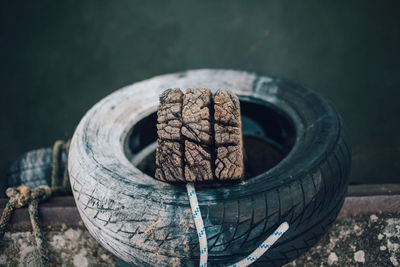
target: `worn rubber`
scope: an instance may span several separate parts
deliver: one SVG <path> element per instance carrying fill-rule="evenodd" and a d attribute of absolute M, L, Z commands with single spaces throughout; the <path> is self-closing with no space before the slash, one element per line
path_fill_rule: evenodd
<path fill-rule="evenodd" d="M 52 162 L 52 150 L 54 150 L 51 147 L 47 148 L 43 148 L 34 150 L 24 153 L 14 160 L 10 166 L 7 173 L 8 187 L 17 187 L 21 185 L 25 185 L 30 188 L 34 188 L 38 186 L 43 185 L 51 186 Z M 65 163 L 67 156 L 65 149 L 62 149 L 59 167 L 60 168 L 59 172 L 63 174 L 65 167 Z"/>
<path fill-rule="evenodd" d="M 157 180 L 143 173 L 130 163 L 131 153 L 127 144 L 132 126 L 145 117 L 155 112 L 158 104 L 158 96 L 167 88 L 189 88 L 204 87 L 212 89 L 230 89 L 243 101 L 250 101 L 271 107 L 291 119 L 296 129 L 295 144 L 289 153 L 278 165 L 266 172 L 240 183 L 217 188 L 203 188 L 196 190 L 208 237 L 209 261 L 212 266 L 224 265 L 238 261 L 255 249 L 282 221 L 287 221 L 291 229 L 253 266 L 280 266 L 299 256 L 312 246 L 325 234 L 341 209 L 346 192 L 350 168 L 351 152 L 340 117 L 330 103 L 315 92 L 294 82 L 281 78 L 240 71 L 224 70 L 195 70 L 186 72 L 160 76 L 131 85 L 112 94 L 95 105 L 84 117 L 77 127 L 71 143 L 69 158 L 69 171 L 72 190 L 81 216 L 90 233 L 105 247 L 126 262 L 139 266 L 198 266 L 199 254 L 198 241 L 185 188 Z"/>

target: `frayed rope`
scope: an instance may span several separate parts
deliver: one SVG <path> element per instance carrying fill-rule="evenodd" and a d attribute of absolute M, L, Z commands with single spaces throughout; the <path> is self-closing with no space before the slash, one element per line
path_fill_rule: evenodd
<path fill-rule="evenodd" d="M 47 250 L 44 243 L 44 239 L 39 225 L 38 208 L 39 202 L 44 200 L 50 197 L 52 193 L 61 192 L 67 192 L 70 190 L 69 179 L 66 162 L 63 175 L 63 179 L 60 183 L 60 165 L 62 149 L 65 149 L 67 155 L 68 154 L 69 142 L 60 141 L 56 141 L 53 146 L 52 163 L 52 168 L 51 187 L 44 185 L 39 186 L 33 189 L 31 189 L 24 185 L 22 185 L 16 188 L 11 187 L 6 190 L 6 195 L 10 198 L 3 211 L 0 221 L 0 240 L 2 240 L 7 226 L 15 209 L 28 206 L 28 211 L 32 227 L 32 231 L 34 235 L 38 252 L 40 256 L 40 266 L 49 266 L 49 260 L 47 256 Z"/>

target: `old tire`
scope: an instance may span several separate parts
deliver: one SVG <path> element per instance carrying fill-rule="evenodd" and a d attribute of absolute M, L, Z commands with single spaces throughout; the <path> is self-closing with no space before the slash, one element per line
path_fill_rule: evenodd
<path fill-rule="evenodd" d="M 80 215 L 91 234 L 106 248 L 125 261 L 140 266 L 197 266 L 199 257 L 198 241 L 185 188 L 156 180 L 137 169 L 130 161 L 128 142 L 132 127 L 142 119 L 156 111 L 159 94 L 167 88 L 176 87 L 182 88 L 203 87 L 213 89 L 230 89 L 243 100 L 254 101 L 271 107 L 290 119 L 295 128 L 295 139 L 293 147 L 283 160 L 271 169 L 243 182 L 222 187 L 198 189 L 198 197 L 207 233 L 209 250 L 209 261 L 213 266 L 230 264 L 249 254 L 283 221 L 287 221 L 291 229 L 255 264 L 263 266 L 279 266 L 295 258 L 315 244 L 333 222 L 342 206 L 346 191 L 350 165 L 350 148 L 346 140 L 341 118 L 330 104 L 315 92 L 289 80 L 247 72 L 227 70 L 195 70 L 180 73 L 158 76 L 121 89 L 105 98 L 88 111 L 79 124 L 72 139 L 69 156 L 69 170 L 71 186 Z"/>
<path fill-rule="evenodd" d="M 38 186 L 43 185 L 51 186 L 52 165 L 53 151 L 52 147 L 48 147 L 29 151 L 21 155 L 12 162 L 7 173 L 8 187 L 17 187 L 21 185 L 25 185 L 30 188 L 34 188 Z M 59 173 L 62 174 L 64 173 L 66 159 L 67 157 L 67 152 L 63 149 L 62 149 L 59 161 Z"/>

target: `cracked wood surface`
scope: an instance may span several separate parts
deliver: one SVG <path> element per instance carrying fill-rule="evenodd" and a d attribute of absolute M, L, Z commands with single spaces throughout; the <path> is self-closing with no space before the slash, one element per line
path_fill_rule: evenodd
<path fill-rule="evenodd" d="M 182 123 L 182 107 L 183 93 L 178 89 L 170 89 L 172 90 L 167 90 L 160 95 L 160 104 L 157 113 L 157 127 L 158 141 L 157 139 L 158 146 L 156 150 L 156 165 L 159 167 L 156 169 L 155 176 L 159 179 L 165 181 L 185 181 L 183 170 L 183 144 L 181 143 L 182 137 L 181 131 Z"/>
<path fill-rule="evenodd" d="M 230 91 L 219 90 L 215 93 L 214 100 L 214 128 L 216 152 L 217 152 L 215 164 L 215 175 L 219 180 L 238 179 L 243 178 L 243 156 L 241 124 L 240 109 L 240 105 L 238 97 Z"/>
<path fill-rule="evenodd" d="M 204 88 L 188 89 L 184 95 L 180 89 L 167 89 L 161 95 L 157 115 L 158 147 L 156 151 L 156 168 L 155 177 L 160 180 L 174 182 L 208 182 L 216 180 L 230 180 L 243 178 L 243 162 L 240 105 L 238 97 L 229 91 L 218 90 L 213 97 L 211 90 Z"/>

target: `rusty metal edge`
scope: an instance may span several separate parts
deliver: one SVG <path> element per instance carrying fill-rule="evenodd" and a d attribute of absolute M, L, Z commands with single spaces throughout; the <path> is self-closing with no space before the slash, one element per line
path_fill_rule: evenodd
<path fill-rule="evenodd" d="M 72 196 L 57 196 L 52 198 L 48 201 L 40 204 L 39 209 L 40 225 L 45 229 L 54 229 L 60 227 L 84 227 L 83 223 L 81 219 Z M 396 194 L 394 195 L 355 196 L 347 196 L 344 202 L 344 204 L 338 216 L 338 219 L 355 216 L 377 213 L 400 213 L 400 194 Z M 31 227 L 28 212 L 26 208 L 22 209 L 17 209 L 13 215 L 8 230 L 11 231 L 30 231 Z M 1 214 L 8 200 L 9 199 L 0 199 Z"/>
<path fill-rule="evenodd" d="M 400 195 L 400 184 L 363 184 L 359 185 L 350 185 L 348 188 L 347 196 L 366 196 L 387 195 Z"/>
<path fill-rule="evenodd" d="M 73 197 L 71 196 L 56 196 L 50 198 L 48 201 L 44 202 L 39 205 L 39 218 L 41 227 L 45 230 L 55 229 L 62 227 L 84 227 Z M 10 222 L 7 228 L 10 231 L 31 231 L 31 224 L 27 208 L 23 208 L 21 209 L 16 209 L 13 214 Z M 8 201 L 5 197 L 0 200 L 0 212 L 2 213 L 5 206 Z"/>
<path fill-rule="evenodd" d="M 370 214 L 389 213 L 400 213 L 400 194 L 398 195 L 387 195 L 365 196 L 350 196 L 345 198 L 344 204 L 339 214 L 337 219 L 341 219 L 347 217 L 351 217 Z"/>

